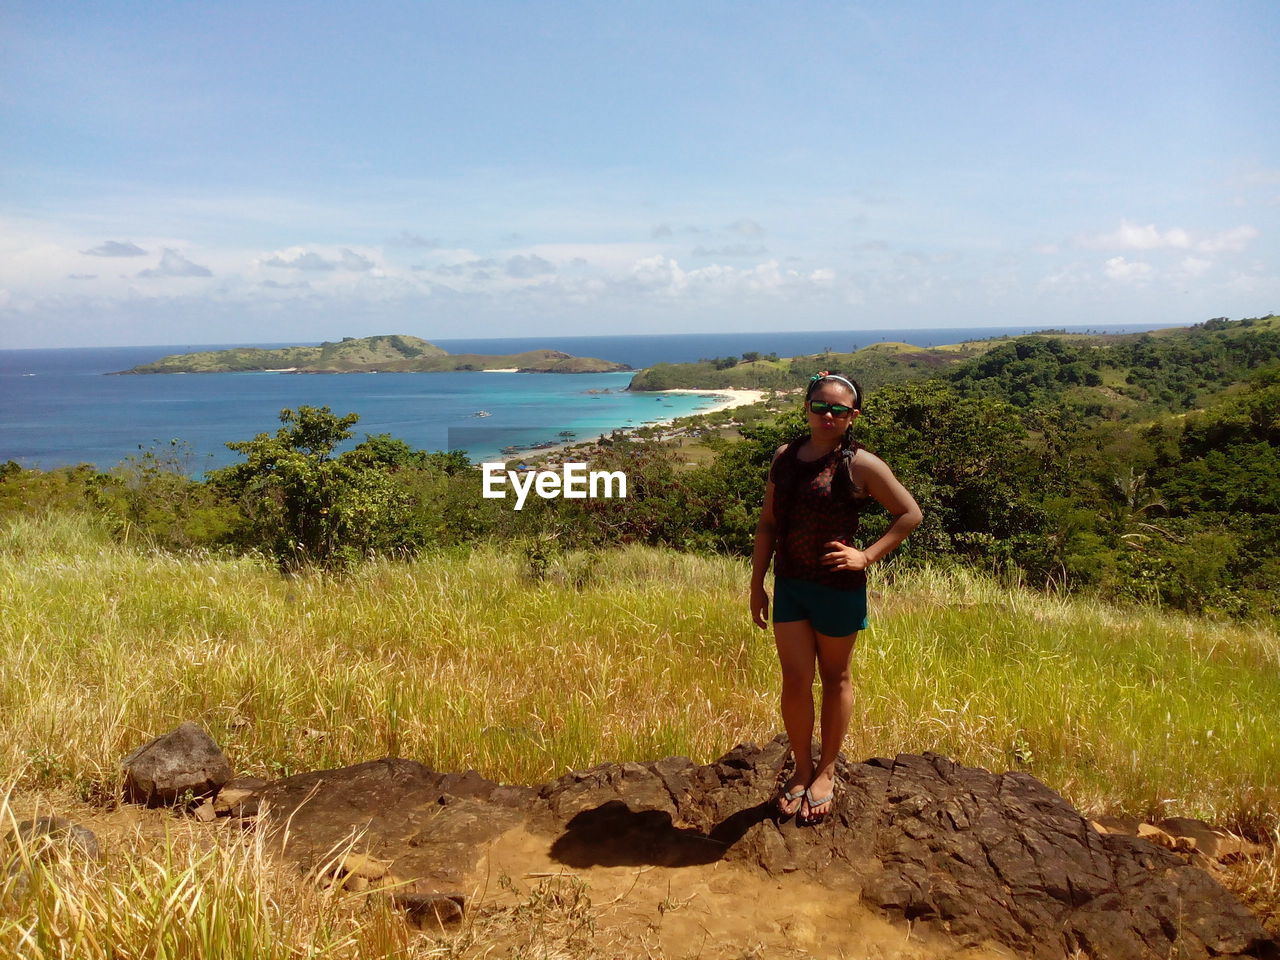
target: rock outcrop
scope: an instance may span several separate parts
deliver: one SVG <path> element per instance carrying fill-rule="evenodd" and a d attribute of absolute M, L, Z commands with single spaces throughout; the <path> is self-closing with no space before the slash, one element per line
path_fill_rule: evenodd
<path fill-rule="evenodd" d="M 833 810 L 818 827 L 776 820 L 773 799 L 786 771 L 786 743 L 780 738 L 762 747 L 741 745 L 712 764 L 698 766 L 685 758 L 603 765 L 533 788 L 498 785 L 476 774 L 439 773 L 411 760 L 389 759 L 290 777 L 257 791 L 276 849 L 308 871 L 365 889 L 391 886 L 406 905 L 456 902 L 460 907 L 482 849 L 516 826 L 544 837 L 553 860 L 572 868 L 630 865 L 677 867 L 726 861 L 757 872 L 806 877 L 810 882 L 860 894 L 862 902 L 963 947 L 994 943 L 1034 957 L 1136 960 L 1280 955 L 1255 917 L 1186 854 L 1124 833 L 1102 833 L 1059 796 L 1024 773 L 993 774 L 928 754 L 839 764 L 840 787 Z M 376 865 L 373 875 L 351 864 Z"/>
<path fill-rule="evenodd" d="M 233 776 L 229 762 L 215 741 L 199 725 L 185 721 L 178 728 L 135 749 L 122 762 L 125 778 L 125 795 L 128 800 L 153 806 L 175 805 L 215 794 Z"/>
<path fill-rule="evenodd" d="M 61 860 L 99 860 L 101 853 L 98 838 L 92 830 L 59 816 L 46 816 L 19 822 L 7 832 L 0 848 L 0 880 L 9 877 L 6 887 L 8 895 L 21 897 L 29 887 L 34 871 L 47 864 Z"/>
<path fill-rule="evenodd" d="M 15 860 L 46 861 L 66 856 L 97 861 L 100 857 L 100 845 L 96 834 L 91 830 L 60 816 L 47 816 L 18 822 L 8 833 L 5 838 L 13 853 Z"/>

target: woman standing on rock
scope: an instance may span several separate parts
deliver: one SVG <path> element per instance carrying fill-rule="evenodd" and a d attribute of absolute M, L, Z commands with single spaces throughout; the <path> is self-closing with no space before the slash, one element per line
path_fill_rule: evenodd
<path fill-rule="evenodd" d="M 809 435 L 778 448 L 770 469 L 763 508 L 755 537 L 750 601 L 753 620 L 763 630 L 767 625 L 770 602 L 764 579 L 772 558 L 775 562 L 774 635 L 782 672 L 781 713 L 796 767 L 777 803 L 780 814 L 818 823 L 829 812 L 835 791 L 835 762 L 851 717 L 853 700 L 849 666 L 858 632 L 867 626 L 866 568 L 892 552 L 922 520 L 921 509 L 885 463 L 852 439 L 852 428 L 865 398 L 855 381 L 825 371 L 811 378 L 805 398 Z M 854 545 L 860 514 L 873 499 L 895 518 L 885 534 L 864 550 Z M 812 685 L 816 670 L 822 679 L 821 753 L 815 765 L 811 747 L 815 715 Z"/>

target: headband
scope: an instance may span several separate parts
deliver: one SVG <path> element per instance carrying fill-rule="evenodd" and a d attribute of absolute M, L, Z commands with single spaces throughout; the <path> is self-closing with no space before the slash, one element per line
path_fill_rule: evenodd
<path fill-rule="evenodd" d="M 815 384 L 824 380 L 836 380 L 845 384 L 850 388 L 854 396 L 855 404 L 860 405 L 860 394 L 857 386 L 847 379 L 842 376 L 822 371 L 811 377 L 811 384 Z"/>

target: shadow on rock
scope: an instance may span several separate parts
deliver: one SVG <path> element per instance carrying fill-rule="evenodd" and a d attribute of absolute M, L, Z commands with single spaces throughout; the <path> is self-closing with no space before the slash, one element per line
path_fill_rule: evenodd
<path fill-rule="evenodd" d="M 648 865 L 678 867 L 712 863 L 723 858 L 732 846 L 753 827 L 772 816 L 771 803 L 761 803 L 730 815 L 706 833 L 695 829 L 676 827 L 669 813 L 657 809 L 634 811 L 623 800 L 613 800 L 575 815 L 566 825 L 564 833 L 553 842 L 550 853 L 555 860 L 573 867 Z"/>

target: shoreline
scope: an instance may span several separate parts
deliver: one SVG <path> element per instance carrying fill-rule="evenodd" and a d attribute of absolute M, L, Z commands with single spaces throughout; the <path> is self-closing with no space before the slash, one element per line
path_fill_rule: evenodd
<path fill-rule="evenodd" d="M 643 391 L 644 393 L 663 394 L 691 394 L 723 397 L 723 401 L 711 409 L 700 411 L 697 416 L 757 403 L 764 399 L 768 391 L 756 389 L 734 388 L 701 389 L 683 388 L 673 388 L 656 391 Z M 667 423 L 679 418 L 668 418 Z"/>
<path fill-rule="evenodd" d="M 509 463 L 516 459 L 525 463 L 529 459 L 543 459 L 559 456 L 574 448 L 598 444 L 600 440 L 616 434 L 631 435 L 641 428 L 667 426 L 679 419 L 696 416 L 703 416 L 760 402 L 769 391 L 740 388 L 720 388 L 709 390 L 686 388 L 674 388 L 660 391 L 642 391 L 656 397 L 665 394 L 689 394 L 717 398 L 717 402 L 707 408 L 676 416 L 662 417 L 636 424 L 606 430 L 592 437 L 575 439 L 536 449 L 523 450 L 512 456 L 503 458 L 502 463 Z"/>

